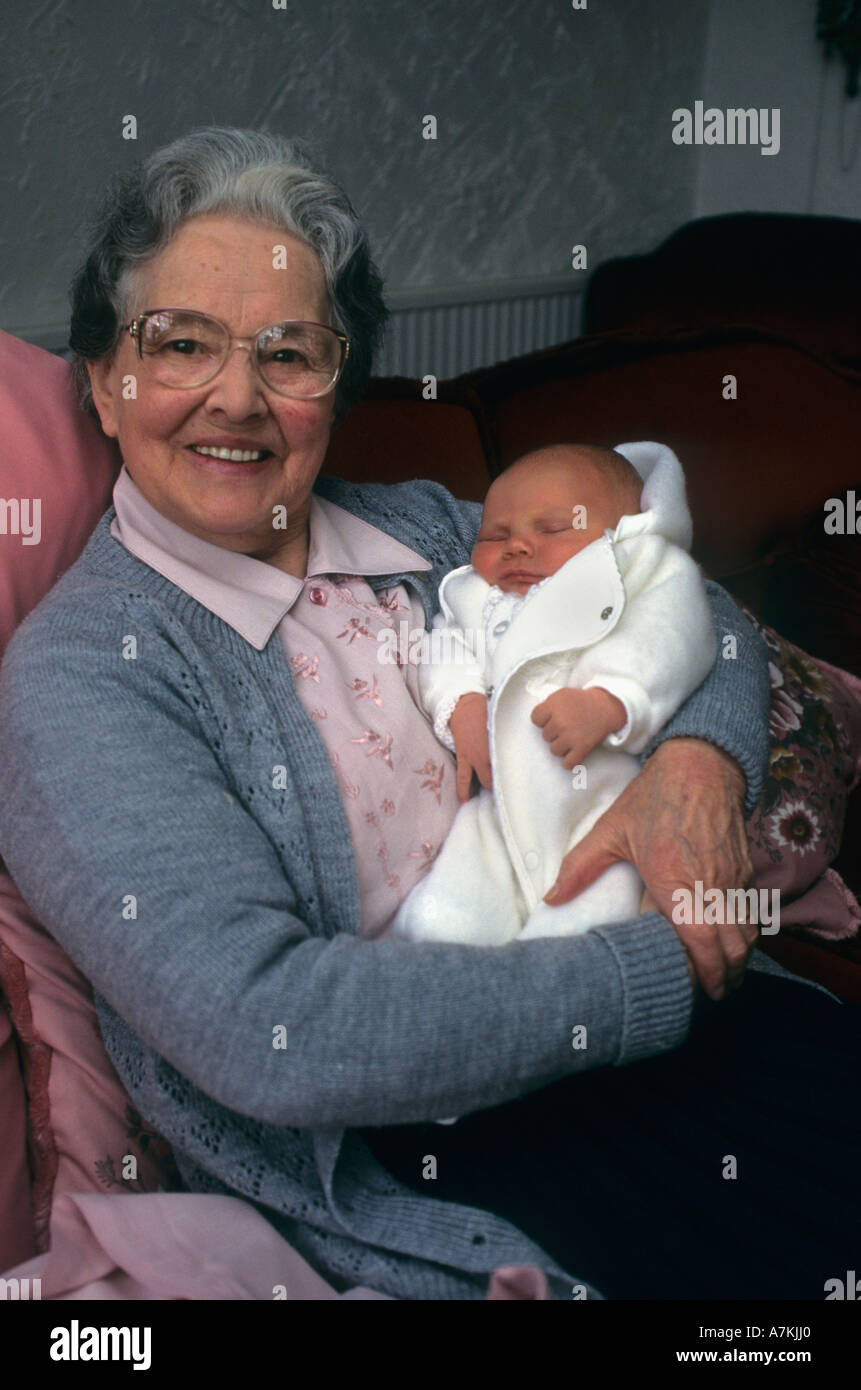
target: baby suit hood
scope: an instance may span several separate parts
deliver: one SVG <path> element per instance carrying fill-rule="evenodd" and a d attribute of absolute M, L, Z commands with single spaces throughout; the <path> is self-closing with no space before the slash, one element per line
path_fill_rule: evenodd
<path fill-rule="evenodd" d="M 654 531 L 689 552 L 692 541 L 692 523 L 687 504 L 684 474 L 676 454 L 667 446 L 656 442 L 641 441 L 616 445 L 614 450 L 627 458 L 644 481 L 639 513 L 622 517 L 613 535 L 613 540 L 621 540 Z"/>

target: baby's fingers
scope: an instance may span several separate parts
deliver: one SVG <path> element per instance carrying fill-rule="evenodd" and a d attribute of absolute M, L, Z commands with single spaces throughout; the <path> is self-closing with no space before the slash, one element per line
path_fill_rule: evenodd
<path fill-rule="evenodd" d="M 540 727 L 545 725 L 551 717 L 552 712 L 549 706 L 549 700 L 545 700 L 534 707 L 531 714 L 531 721 Z"/>
<path fill-rule="evenodd" d="M 476 770 L 476 774 L 481 785 L 488 790 L 492 790 L 492 771 L 490 763 L 480 765 Z"/>
<path fill-rule="evenodd" d="M 457 757 L 456 788 L 458 800 L 464 802 L 469 799 L 473 770 L 472 764 L 459 753 Z"/>

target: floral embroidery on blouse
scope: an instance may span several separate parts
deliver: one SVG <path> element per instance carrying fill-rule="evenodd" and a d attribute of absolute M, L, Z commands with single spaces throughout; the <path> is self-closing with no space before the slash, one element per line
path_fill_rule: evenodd
<path fill-rule="evenodd" d="M 389 854 L 388 847 L 385 840 L 381 839 L 378 845 L 376 857 L 381 864 L 385 875 L 385 885 L 392 891 L 400 896 L 401 884 L 401 880 L 400 875 L 389 872 L 389 866 L 388 862 Z"/>
<path fill-rule="evenodd" d="M 445 771 L 445 763 L 436 763 L 431 759 L 427 759 L 422 767 L 411 771 L 420 776 L 424 776 L 425 780 L 421 784 L 421 789 L 429 789 L 435 796 L 437 803 L 441 805 L 441 787 Z"/>
<path fill-rule="evenodd" d="M 387 798 L 380 803 L 380 809 L 383 811 L 384 815 L 390 816 L 394 814 L 396 809 L 395 804 L 391 799 Z"/>
<path fill-rule="evenodd" d="M 336 596 L 340 602 L 367 612 L 376 612 L 379 608 L 378 604 L 357 599 L 347 584 L 348 575 L 336 580 Z"/>
<path fill-rule="evenodd" d="M 382 867 L 385 877 L 386 887 L 397 892 L 400 887 L 400 877 L 389 872 L 389 850 L 386 840 L 381 836 L 377 842 L 375 857 Z M 378 829 L 379 821 L 375 811 L 365 811 L 364 816 L 365 823 Z"/>
<path fill-rule="evenodd" d="M 294 673 L 302 678 L 311 678 L 315 683 L 320 684 L 320 678 L 318 673 L 319 661 L 319 655 L 315 654 L 313 658 L 303 653 L 298 653 L 291 657 L 291 665 Z"/>
<path fill-rule="evenodd" d="M 372 679 L 372 686 L 369 690 L 367 681 L 358 677 L 347 683 L 348 688 L 356 692 L 356 699 L 370 699 L 377 707 L 382 707 L 383 700 L 379 690 L 378 676 L 374 675 Z"/>
<path fill-rule="evenodd" d="M 409 851 L 409 857 L 423 860 L 423 865 L 430 865 L 436 856 L 437 852 L 431 842 L 427 841 L 423 841 L 418 850 Z"/>
<path fill-rule="evenodd" d="M 347 645 L 351 645 L 357 636 L 370 636 L 369 625 L 369 617 L 364 619 L 354 618 L 348 620 L 347 624 L 343 631 L 337 634 L 338 639 L 345 637 L 349 633 Z"/>
<path fill-rule="evenodd" d="M 365 730 L 361 736 L 350 740 L 352 744 L 361 744 L 368 743 L 372 745 L 367 751 L 366 756 L 379 756 L 389 768 L 393 768 L 391 757 L 392 739 L 391 733 L 386 734 L 385 738 L 379 733 L 373 730 Z"/>
<path fill-rule="evenodd" d="M 368 614 L 389 617 L 396 611 L 409 611 L 408 605 L 400 603 L 397 596 L 397 589 L 383 591 L 377 600 L 368 602 L 357 598 L 349 586 L 349 581 L 361 583 L 365 582 L 358 576 L 335 575 L 331 576 L 334 586 L 333 595 L 341 604 L 357 609 Z"/>
<path fill-rule="evenodd" d="M 399 611 L 409 611 L 409 605 L 401 603 L 398 598 L 398 588 L 391 590 L 382 590 L 379 594 L 379 608 L 388 613 L 393 613 Z"/>

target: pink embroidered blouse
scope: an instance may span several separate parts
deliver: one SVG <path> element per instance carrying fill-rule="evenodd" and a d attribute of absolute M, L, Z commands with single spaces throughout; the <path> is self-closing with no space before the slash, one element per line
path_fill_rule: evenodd
<path fill-rule="evenodd" d="M 112 493 L 116 514 L 110 533 L 130 551 L 230 625 L 253 646 L 261 651 L 277 628 L 301 700 L 325 744 L 340 787 L 354 847 L 364 938 L 387 936 L 396 908 L 434 860 L 457 811 L 453 755 L 439 744 L 418 704 L 416 666 L 382 661 L 377 634 L 405 623 L 411 631 L 426 627 L 419 596 L 402 585 L 374 593 L 366 576 L 432 568 L 428 561 L 398 541 L 325 499 L 312 495 L 309 518 L 309 549 L 306 579 L 299 579 L 248 555 L 233 552 L 194 536 L 155 510 L 123 466 Z"/>

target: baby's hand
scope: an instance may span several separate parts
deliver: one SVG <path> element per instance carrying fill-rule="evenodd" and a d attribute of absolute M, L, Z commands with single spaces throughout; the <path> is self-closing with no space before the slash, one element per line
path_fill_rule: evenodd
<path fill-rule="evenodd" d="M 473 771 L 477 776 L 481 785 L 487 789 L 492 788 L 492 776 L 487 723 L 488 717 L 488 701 L 486 696 L 477 692 L 472 692 L 460 697 L 449 720 L 449 728 L 455 743 L 457 762 L 457 794 L 460 801 L 465 802 L 469 797 Z"/>
<path fill-rule="evenodd" d="M 533 722 L 543 730 L 543 739 L 549 743 L 551 752 L 562 760 L 564 767 L 569 770 L 583 763 L 588 754 L 601 744 L 607 735 L 622 728 L 627 720 L 627 713 L 623 704 L 606 690 L 593 686 L 588 690 L 563 688 L 556 691 L 533 709 L 531 717 Z"/>

